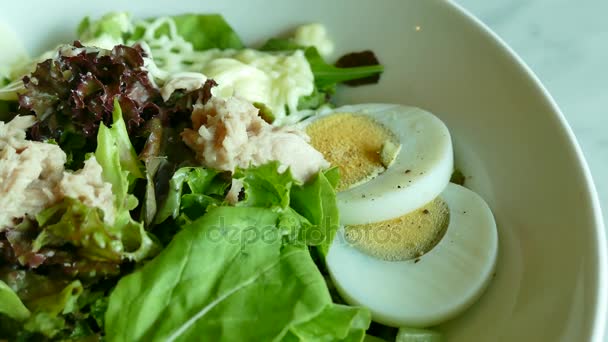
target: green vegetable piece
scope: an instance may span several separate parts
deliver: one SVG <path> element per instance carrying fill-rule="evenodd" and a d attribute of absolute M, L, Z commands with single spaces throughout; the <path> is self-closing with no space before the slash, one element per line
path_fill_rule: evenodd
<path fill-rule="evenodd" d="M 363 342 L 387 342 L 387 341 L 381 338 L 374 336 L 370 335 L 366 335 L 363 340 Z"/>
<path fill-rule="evenodd" d="M 110 129 L 101 122 L 97 137 L 97 148 L 95 152 L 95 156 L 103 169 L 103 176 L 104 180 L 112 184 L 112 189 L 115 196 L 115 204 L 118 209 L 133 210 L 137 205 L 137 199 L 128 193 L 136 178 L 144 178 L 143 167 L 137 156 L 131 143 L 129 137 L 119 104 L 116 98 L 114 102 L 113 118 L 114 122 Z"/>
<path fill-rule="evenodd" d="M 256 102 L 252 104 L 259 110 L 259 115 L 262 119 L 268 123 L 272 124 L 276 118 L 274 114 L 270 108 L 263 103 L 259 102 Z"/>
<path fill-rule="evenodd" d="M 176 218 L 179 214 L 180 210 L 181 200 L 184 183 L 192 169 L 193 168 L 182 168 L 176 171 L 169 182 L 169 190 L 166 198 L 156 215 L 154 223 L 158 224 L 163 222 L 170 217 Z"/>
<path fill-rule="evenodd" d="M 106 225 L 103 220 L 103 212 L 98 208 L 88 207 L 77 199 L 67 198 L 60 203 L 41 212 L 37 217 L 40 226 L 44 228 L 34 241 L 32 250 L 37 251 L 46 245 L 61 244 L 66 241 L 79 248 L 82 255 L 94 260 L 103 260 L 120 261 L 123 251 L 122 241 L 117 237 L 120 233 L 115 227 Z M 53 217 L 56 221 L 48 219 Z"/>
<path fill-rule="evenodd" d="M 218 199 L 208 196 L 211 195 L 217 195 L 223 197 L 225 191 L 230 184 L 229 180 L 223 180 L 218 177 L 220 172 L 200 167 L 185 167 L 177 170 L 169 181 L 169 188 L 168 193 L 155 218 L 155 225 L 163 222 L 170 217 L 176 219 L 179 215 L 182 208 L 187 208 L 193 206 L 200 209 L 198 215 L 190 218 L 195 219 L 204 214 L 207 205 L 221 203 Z M 208 203 L 203 208 L 203 203 Z"/>
<path fill-rule="evenodd" d="M 288 335 L 282 341 L 291 341 L 363 341 L 366 331 L 370 325 L 371 315 L 368 310 L 344 305 L 331 304 L 322 311 L 319 315 L 308 321 L 293 327 L 289 331 Z"/>
<path fill-rule="evenodd" d="M 201 194 L 205 193 L 215 178 L 220 172 L 215 170 L 204 168 L 192 168 L 186 180 L 190 189 L 192 193 Z"/>
<path fill-rule="evenodd" d="M 305 51 L 305 55 L 310 65 L 315 78 L 315 84 L 319 91 L 331 90 L 334 85 L 343 82 L 372 76 L 383 72 L 384 68 L 382 65 L 363 66 L 348 68 L 339 68 L 325 62 L 315 47 L 308 47 Z"/>
<path fill-rule="evenodd" d="M 263 46 L 258 50 L 265 51 L 276 51 L 274 52 L 283 51 L 291 51 L 299 49 L 305 49 L 305 47 L 298 44 L 293 41 L 293 39 L 276 38 L 272 38 L 267 40 Z"/>
<path fill-rule="evenodd" d="M 156 190 L 155 177 L 158 171 L 165 162 L 166 164 L 166 158 L 158 157 L 150 157 L 145 159 L 146 188 L 144 197 L 144 201 L 142 206 L 141 217 L 143 217 L 144 223 L 146 226 L 152 223 L 157 212 L 157 203 L 156 196 L 157 198 Z"/>
<path fill-rule="evenodd" d="M 441 333 L 426 329 L 410 328 L 400 328 L 396 338 L 396 342 L 442 342 L 443 338 Z"/>
<path fill-rule="evenodd" d="M 77 280 L 68 285 L 59 293 L 39 298 L 30 302 L 29 306 L 32 310 L 33 314 L 24 325 L 24 329 L 31 332 L 37 332 L 51 338 L 58 334 L 65 326 L 65 320 L 62 316 L 76 311 L 78 307 L 77 302 L 79 297 L 83 291 L 83 285 Z"/>
<path fill-rule="evenodd" d="M 298 110 L 315 109 L 320 107 L 328 102 L 328 96 L 327 92 L 321 92 L 315 87 L 311 95 L 303 96 L 298 99 Z"/>
<path fill-rule="evenodd" d="M 117 98 L 115 98 L 113 112 L 112 111 L 113 122 L 112 126 L 109 130 L 117 146 L 120 159 L 120 163 L 122 168 L 129 172 L 130 176 L 137 178 L 145 178 L 143 172 L 143 166 L 139 159 L 131 142 L 129 136 L 120 105 Z"/>
<path fill-rule="evenodd" d="M 222 49 L 242 49 L 244 46 L 239 37 L 221 15 L 213 14 L 201 15 L 187 14 L 173 17 L 177 28 L 177 32 L 186 40 L 190 42 L 195 50 L 203 50 L 215 48 Z"/>
<path fill-rule="evenodd" d="M 246 206 L 270 208 L 287 208 L 290 203 L 290 189 L 295 181 L 288 168 L 284 173 L 278 173 L 279 163 L 275 161 L 258 167 L 253 167 L 246 169 L 237 169 L 234 174 L 234 178 L 243 180 L 245 192 L 245 198 L 236 204 L 239 206 Z"/>
<path fill-rule="evenodd" d="M 129 192 L 134 183 L 135 179 L 144 177 L 141 164 L 130 141 L 117 98 L 114 102 L 113 119 L 114 123 L 110 129 L 101 122 L 97 138 L 98 143 L 95 156 L 102 169 L 102 176 L 104 180 L 112 185 L 112 191 L 115 198 L 116 218 L 113 223 L 109 224 L 103 221 L 103 214 L 100 209 L 87 207 L 80 200 L 68 198 L 61 202 L 41 212 L 37 217 L 39 225 L 43 229 L 32 245 L 35 251 L 48 244 L 57 244 L 57 240 L 68 242 L 77 248 L 80 254 L 92 260 L 101 260 L 118 262 L 125 258 L 139 261 L 157 252 L 157 246 L 144 229 L 142 223 L 134 221 L 129 212 L 137 206 L 137 198 Z"/>
<path fill-rule="evenodd" d="M 121 279 L 111 295 L 105 318 L 106 341 L 183 341 L 198 340 L 221 341 L 276 341 L 284 337 L 291 328 L 310 321 L 321 314 L 332 303 L 324 280 L 311 258 L 307 249 L 282 244 L 276 225 L 279 214 L 269 209 L 225 206 L 210 209 L 206 215 L 182 229 L 160 255 L 135 272 Z M 336 326 L 347 324 L 337 318 Z M 348 314 L 344 319 L 353 321 Z"/>
<path fill-rule="evenodd" d="M 338 175 L 336 169 L 330 169 L 326 174 L 321 172 L 314 178 L 306 184 L 293 187 L 291 193 L 291 207 L 308 220 L 312 225 L 306 234 L 306 240 L 308 244 L 317 246 L 321 252 L 323 256 L 326 256 L 339 226 L 339 213 L 336 200 L 335 184 L 337 183 Z"/>
<path fill-rule="evenodd" d="M 0 280 L 0 313 L 19 321 L 27 319 L 30 315 L 29 311 L 21 301 L 17 295 L 7 284 Z"/>
<path fill-rule="evenodd" d="M 104 15 L 99 20 L 92 21 L 89 17 L 85 17 L 79 24 L 77 28 L 77 32 L 79 39 L 85 41 L 100 37 L 100 36 L 107 35 L 112 38 L 121 40 L 133 30 L 130 15 L 125 12 L 111 12 Z"/>
<path fill-rule="evenodd" d="M 452 174 L 451 177 L 450 182 L 453 183 L 463 186 L 464 186 L 466 179 L 466 178 L 460 169 L 455 169 Z"/>

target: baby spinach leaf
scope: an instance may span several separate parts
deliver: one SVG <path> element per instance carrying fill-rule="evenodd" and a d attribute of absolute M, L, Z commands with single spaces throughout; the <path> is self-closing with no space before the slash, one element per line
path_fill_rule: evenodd
<path fill-rule="evenodd" d="M 279 214 L 269 209 L 225 206 L 210 209 L 208 213 L 179 232 L 161 254 L 142 268 L 121 279 L 110 298 L 105 320 L 106 337 L 108 341 L 148 340 L 181 341 L 195 340 L 230 341 L 252 340 L 261 341 L 277 341 L 285 337 L 290 330 L 308 332 L 318 328 L 319 336 L 328 334 L 326 324 L 312 324 L 312 320 L 321 315 L 332 316 L 337 327 L 352 326 L 354 330 L 370 322 L 367 318 L 357 320 L 350 314 L 323 313 L 331 305 L 331 299 L 323 278 L 311 258 L 307 248 L 283 244 L 277 225 Z"/>

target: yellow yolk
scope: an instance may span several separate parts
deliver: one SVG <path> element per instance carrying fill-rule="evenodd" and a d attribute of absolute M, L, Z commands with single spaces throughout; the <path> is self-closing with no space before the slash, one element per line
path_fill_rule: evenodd
<path fill-rule="evenodd" d="M 345 238 L 347 242 L 367 254 L 380 259 L 390 261 L 403 261 L 419 257 L 432 249 L 442 238 L 449 223 L 449 208 L 443 200 L 437 198 L 421 208 L 405 215 L 389 220 L 367 224 L 345 226 Z"/>
<path fill-rule="evenodd" d="M 322 153 L 326 160 L 340 169 L 341 180 L 337 191 L 342 191 L 372 179 L 385 170 L 392 162 L 399 151 L 400 145 L 392 132 L 381 124 L 366 116 L 347 113 L 338 113 L 316 120 L 307 127 L 307 133 L 311 139 L 310 143 L 314 148 Z"/>

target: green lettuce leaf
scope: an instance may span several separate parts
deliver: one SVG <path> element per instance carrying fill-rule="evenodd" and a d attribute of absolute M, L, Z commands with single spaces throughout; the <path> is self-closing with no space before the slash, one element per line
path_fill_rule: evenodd
<path fill-rule="evenodd" d="M 104 180 L 112 184 L 112 189 L 115 196 L 116 206 L 119 209 L 133 210 L 137 205 L 137 199 L 128 193 L 136 178 L 144 178 L 143 167 L 141 163 L 138 159 L 130 140 L 118 101 L 118 99 L 114 99 L 113 124 L 110 129 L 101 122 L 97 137 L 97 148 L 95 152 L 95 156 L 102 167 Z"/>
<path fill-rule="evenodd" d="M 36 218 L 42 230 L 34 242 L 34 253 L 46 246 L 60 247 L 66 242 L 75 247 L 78 254 L 92 260 L 110 261 L 118 263 L 124 258 L 139 261 L 158 252 L 156 244 L 144 229 L 143 223 L 135 221 L 131 216 L 130 211 L 136 208 L 138 203 L 137 199 L 130 191 L 136 179 L 144 177 L 141 163 L 137 158 L 129 138 L 118 100 L 114 100 L 113 124 L 110 129 L 101 122 L 97 137 L 98 145 L 94 155 L 102 168 L 103 181 L 110 182 L 115 199 L 116 217 L 113 223 L 105 223 L 101 209 L 88 207 L 77 199 L 67 198 L 38 214 Z"/>
<path fill-rule="evenodd" d="M 282 341 L 286 342 L 291 341 L 346 341 L 359 342 L 363 340 L 365 336 L 365 332 L 369 327 L 371 319 L 370 311 L 343 305 L 331 304 L 322 311 L 319 315 L 308 321 L 295 326 L 291 327 L 288 333 Z"/>
<path fill-rule="evenodd" d="M 43 229 L 34 242 L 34 248 L 35 252 L 46 246 L 52 246 L 59 247 L 66 242 L 77 248 L 77 254 L 92 260 L 119 262 L 125 258 L 139 261 L 157 252 L 157 246 L 144 229 L 143 224 L 132 219 L 128 211 L 124 209 L 113 225 L 104 222 L 102 210 L 88 207 L 78 200 L 70 198 L 66 198 L 60 203 L 45 210 L 38 215 L 38 221 Z"/>
<path fill-rule="evenodd" d="M 118 236 L 119 232 L 114 226 L 104 223 L 102 209 L 88 207 L 77 199 L 67 198 L 60 203 L 45 210 L 38 215 L 38 222 L 43 229 L 34 242 L 33 247 L 34 253 L 46 246 L 60 246 L 67 242 L 78 248 L 78 254 L 93 260 L 109 260 L 119 262 L 124 251 L 123 243 Z"/>
<path fill-rule="evenodd" d="M 104 15 L 100 18 L 96 20 L 92 20 L 88 16 L 83 19 L 78 26 L 77 33 L 80 40 L 85 41 L 90 41 L 105 35 L 118 41 L 117 44 L 122 44 L 124 40 L 133 30 L 133 26 L 130 14 L 125 12 L 111 12 Z"/>
<path fill-rule="evenodd" d="M 290 203 L 290 190 L 295 180 L 288 169 L 282 173 L 278 172 L 279 166 L 278 162 L 274 161 L 261 166 L 244 169 L 238 168 L 235 172 L 233 178 L 242 180 L 244 185 L 245 196 L 243 200 L 237 203 L 238 206 L 247 206 L 269 208 L 277 207 L 283 209 L 287 208 Z"/>
<path fill-rule="evenodd" d="M 50 338 L 58 334 L 66 327 L 65 315 L 75 312 L 78 308 L 77 304 L 78 298 L 83 293 L 83 285 L 77 280 L 68 285 L 59 293 L 39 298 L 30 302 L 29 306 L 34 314 L 24 323 L 24 329 L 30 332 L 40 333 Z"/>
<path fill-rule="evenodd" d="M 306 248 L 283 245 L 277 226 L 279 214 L 269 209 L 225 206 L 210 209 L 208 213 L 179 232 L 161 254 L 142 268 L 121 279 L 111 295 L 105 318 L 107 341 L 153 340 L 184 341 L 192 340 L 235 341 L 245 340 L 270 341 L 282 339 L 291 328 L 310 321 L 321 314 L 331 303 L 331 298 L 323 279 Z M 350 314 L 336 318 L 335 325 L 344 326 L 350 324 L 356 328 L 364 321 L 355 323 Z"/>
<path fill-rule="evenodd" d="M 4 282 L 0 280 L 0 313 L 5 315 L 16 320 L 23 320 L 27 319 L 30 315 L 29 311 L 21 301 L 15 292 Z"/>
<path fill-rule="evenodd" d="M 213 170 L 200 167 L 185 167 L 177 170 L 174 174 L 169 182 L 169 188 L 168 193 L 163 203 L 156 214 L 155 223 L 158 224 L 170 218 L 177 219 L 183 209 L 192 209 L 196 211 L 196 215 L 189 216 L 189 221 L 196 219 L 204 214 L 207 206 L 211 204 L 218 204 L 222 202 L 225 191 L 230 186 L 230 179 L 222 177 L 220 172 Z"/>
<path fill-rule="evenodd" d="M 306 237 L 308 244 L 317 246 L 323 255 L 327 255 L 330 246 L 334 238 L 339 226 L 339 213 L 336 201 L 336 196 L 335 187 L 338 179 L 337 168 L 333 168 L 324 172 L 321 172 L 306 184 L 293 187 L 290 195 L 291 207 L 310 222 L 312 225 L 308 230 Z"/>

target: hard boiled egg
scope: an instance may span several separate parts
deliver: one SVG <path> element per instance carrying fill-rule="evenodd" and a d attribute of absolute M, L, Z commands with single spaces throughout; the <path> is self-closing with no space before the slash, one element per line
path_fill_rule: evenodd
<path fill-rule="evenodd" d="M 389 261 L 377 256 L 384 253 L 382 241 L 377 241 L 366 246 L 381 250 L 375 255 L 361 250 L 355 245 L 346 240 L 344 230 L 340 231 L 330 249 L 326 260 L 329 272 L 339 292 L 350 305 L 361 305 L 369 308 L 375 321 L 386 325 L 398 327 L 423 327 L 435 325 L 457 315 L 469 306 L 482 293 L 492 276 L 497 256 L 498 242 L 496 226 L 493 216 L 487 204 L 477 194 L 459 185 L 449 184 L 440 196 L 449 209 L 449 223 L 442 238 L 432 249 L 422 257 L 405 261 Z M 405 249 L 410 242 L 408 236 L 401 236 L 395 241 L 401 241 Z M 368 239 L 380 239 L 380 233 L 365 236 Z"/>
<path fill-rule="evenodd" d="M 390 104 L 362 104 L 340 107 L 307 121 L 306 131 L 311 138 L 311 145 L 321 152 L 330 163 L 340 167 L 342 182 L 339 189 L 338 202 L 342 224 L 348 225 L 369 223 L 396 218 L 419 208 L 435 199 L 448 184 L 453 168 L 453 150 L 449 131 L 442 121 L 432 114 L 419 108 Z"/>

